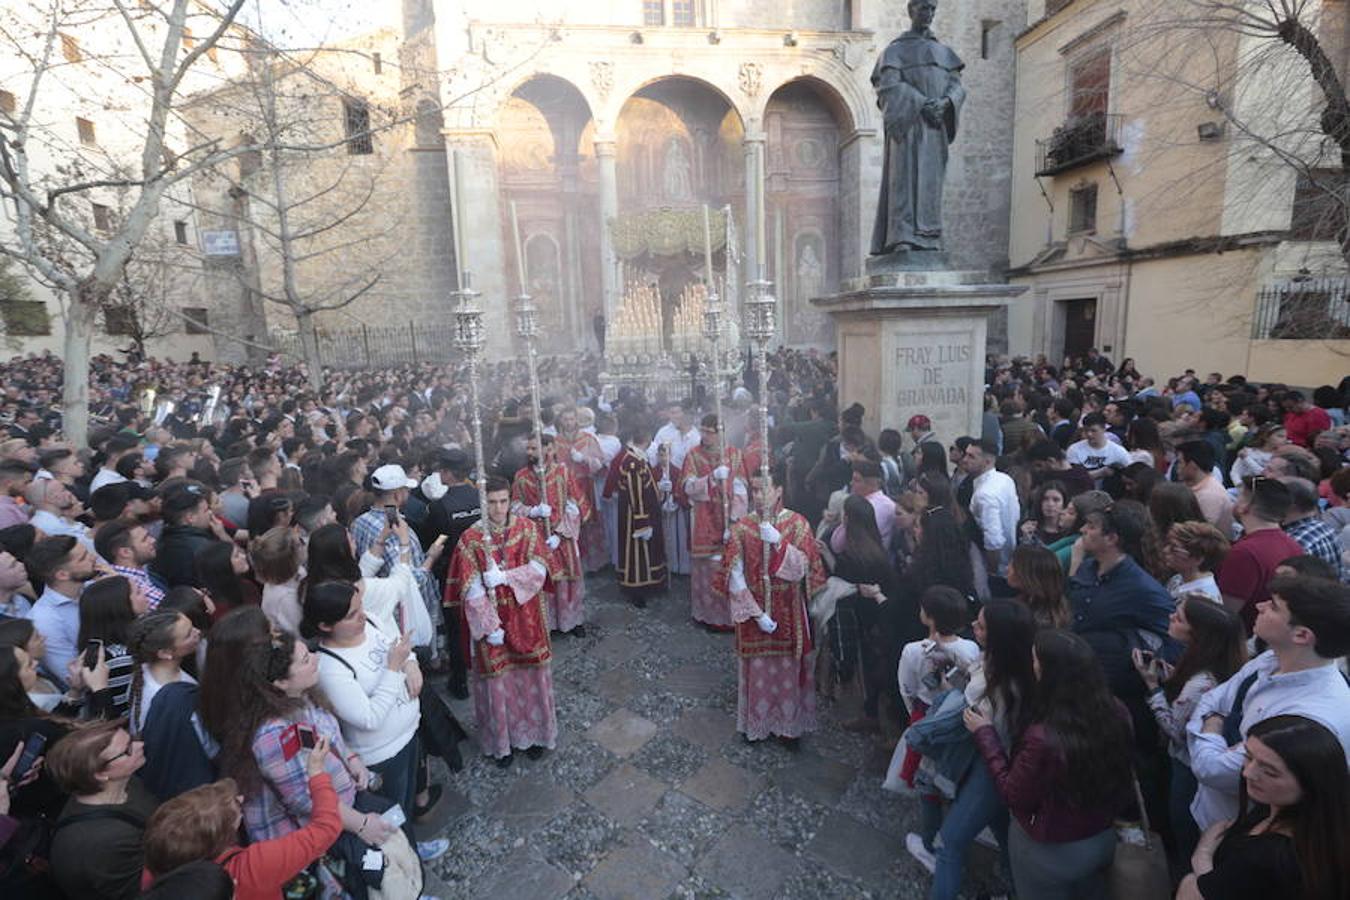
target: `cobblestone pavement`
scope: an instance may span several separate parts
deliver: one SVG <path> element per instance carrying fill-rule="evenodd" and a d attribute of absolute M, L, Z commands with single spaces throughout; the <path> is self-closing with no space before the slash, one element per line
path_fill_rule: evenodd
<path fill-rule="evenodd" d="M 445 785 L 452 816 L 442 833 L 451 840 L 450 852 L 429 866 L 427 892 L 449 898 L 504 897 L 512 900 L 731 897 L 760 898 L 925 898 L 930 878 L 903 850 L 904 834 L 917 828 L 918 802 L 879 790 L 890 754 L 879 738 L 845 732 L 838 723 L 857 714 L 855 705 L 820 699 L 820 731 L 805 738 L 796 754 L 773 741 L 748 745 L 735 732 L 736 682 L 732 637 L 705 632 L 689 620 L 688 579 L 679 577 L 667 595 L 639 611 L 621 600 L 611 574 L 588 577 L 586 636 L 554 636 L 554 686 L 560 734 L 557 749 L 534 762 L 519 753 L 505 771 L 465 744 L 466 769 L 454 774 L 434 759 L 434 776 Z M 978 846 L 972 852 L 968 896 L 995 888 L 993 852 Z M 471 701 L 450 701 L 466 730 L 474 727 Z"/>

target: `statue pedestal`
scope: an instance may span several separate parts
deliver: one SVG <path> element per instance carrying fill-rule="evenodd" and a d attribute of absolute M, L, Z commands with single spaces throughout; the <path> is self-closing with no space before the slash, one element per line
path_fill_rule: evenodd
<path fill-rule="evenodd" d="M 988 282 L 987 273 L 944 270 L 903 270 L 873 273 L 845 284 L 844 293 L 811 299 L 814 306 L 830 314 L 834 320 L 839 360 L 839 400 L 841 407 L 856 401 L 866 406 L 864 429 L 875 436 L 883 426 L 902 430 L 912 414 L 928 415 L 940 440 L 948 442 L 961 435 L 979 436 L 981 429 L 988 315 L 1009 305 L 1027 287 Z"/>

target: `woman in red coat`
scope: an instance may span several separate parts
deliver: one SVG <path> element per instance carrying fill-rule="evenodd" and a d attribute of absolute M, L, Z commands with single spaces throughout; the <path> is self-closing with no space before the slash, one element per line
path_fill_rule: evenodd
<path fill-rule="evenodd" d="M 214 860 L 227 871 L 235 883 L 235 900 L 273 900 L 281 895 L 283 886 L 327 851 L 343 830 L 337 796 L 323 764 L 331 748 L 326 738 L 319 736 L 305 763 L 313 812 L 307 825 L 287 835 L 239 848 L 236 839 L 243 813 L 234 780 L 228 778 L 185 792 L 159 806 L 148 822 L 144 842 L 147 873 L 152 880 L 191 862 L 205 859 Z M 297 730 L 295 750 L 301 752 L 299 734 Z"/>

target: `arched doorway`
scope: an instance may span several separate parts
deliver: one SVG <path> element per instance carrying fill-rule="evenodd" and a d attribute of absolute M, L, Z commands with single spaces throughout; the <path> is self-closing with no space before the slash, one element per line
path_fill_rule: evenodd
<path fill-rule="evenodd" d="M 766 138 L 766 238 L 769 269 L 780 299 L 780 335 L 788 346 L 833 346 L 834 339 L 831 319 L 811 306 L 809 298 L 836 291 L 842 271 L 842 233 L 850 211 L 844 208 L 840 138 L 851 133 L 852 125 L 844 102 L 832 88 L 814 79 L 799 79 L 783 85 L 770 96 L 763 119 Z"/>
<path fill-rule="evenodd" d="M 551 349 L 558 350 L 558 338 L 564 339 L 569 349 L 585 348 L 593 309 L 587 298 L 599 296 L 598 243 L 593 225 L 596 216 L 597 194 L 594 158 L 589 136 L 593 131 L 592 115 L 582 94 L 571 83 L 551 75 L 537 75 L 518 86 L 502 106 L 497 123 L 502 210 L 503 245 L 506 249 L 507 296 L 515 297 L 522 285 L 511 226 L 510 205 L 516 205 L 525 269 L 524 283 L 539 307 L 539 332 L 549 337 Z"/>
<path fill-rule="evenodd" d="M 708 84 L 682 76 L 656 80 L 630 96 L 623 106 L 615 126 L 618 216 L 612 225 L 615 250 L 620 262 L 619 293 L 631 285 L 658 285 L 666 328 L 687 286 L 705 281 L 701 209 L 706 203 L 717 223 L 726 221 L 716 212 L 729 205 L 735 222 L 744 206 L 743 122 L 726 98 Z M 726 228 L 713 225 L 714 278 L 723 294 L 734 304 L 741 276 L 729 262 L 725 247 Z"/>

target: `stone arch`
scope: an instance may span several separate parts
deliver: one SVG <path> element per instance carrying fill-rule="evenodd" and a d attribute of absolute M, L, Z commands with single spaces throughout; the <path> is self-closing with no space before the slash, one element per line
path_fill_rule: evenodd
<path fill-rule="evenodd" d="M 633 84 L 621 95 L 610 103 L 604 118 L 616 124 L 624 108 L 632 99 L 658 84 L 665 83 L 688 83 L 704 89 L 718 96 L 735 115 L 742 130 L 746 130 L 748 119 L 747 110 L 737 101 L 735 93 L 726 89 L 714 80 L 686 72 L 674 72 L 665 71 L 651 73 Z"/>
<path fill-rule="evenodd" d="M 497 163 L 502 245 L 506 250 L 503 269 L 509 295 L 515 295 L 523 281 L 529 290 L 537 267 L 532 265 L 531 250 L 538 256 L 547 241 L 550 272 L 544 296 L 539 296 L 541 332 L 581 346 L 584 341 L 585 300 L 599 291 L 598 247 L 593 247 L 595 227 L 585 220 L 584 210 L 593 207 L 597 190 L 592 142 L 585 137 L 594 131 L 590 102 L 571 80 L 550 74 L 536 73 L 518 82 L 498 107 L 493 130 L 497 137 Z M 515 258 L 510 209 L 516 209 L 525 264 Z"/>
<path fill-rule="evenodd" d="M 873 112 L 874 98 L 861 89 L 856 79 L 843 74 L 832 77 L 835 73 L 809 73 L 795 75 L 785 79 L 769 90 L 760 95 L 762 99 L 755 112 L 761 119 L 774 95 L 790 85 L 805 85 L 815 92 L 834 116 L 839 126 L 842 137 L 848 137 L 856 131 L 874 128 Z"/>
<path fill-rule="evenodd" d="M 843 146 L 855 128 L 842 97 L 817 78 L 794 78 L 777 87 L 765 101 L 763 119 L 765 139 L 767 260 L 783 301 L 781 323 L 784 343 L 794 346 L 824 346 L 833 339 L 828 318 L 811 305 L 811 298 L 836 291 L 841 279 L 846 255 L 854 251 L 847 236 L 851 230 L 845 226 L 859 212 L 853 194 L 845 189 L 847 166 Z"/>

